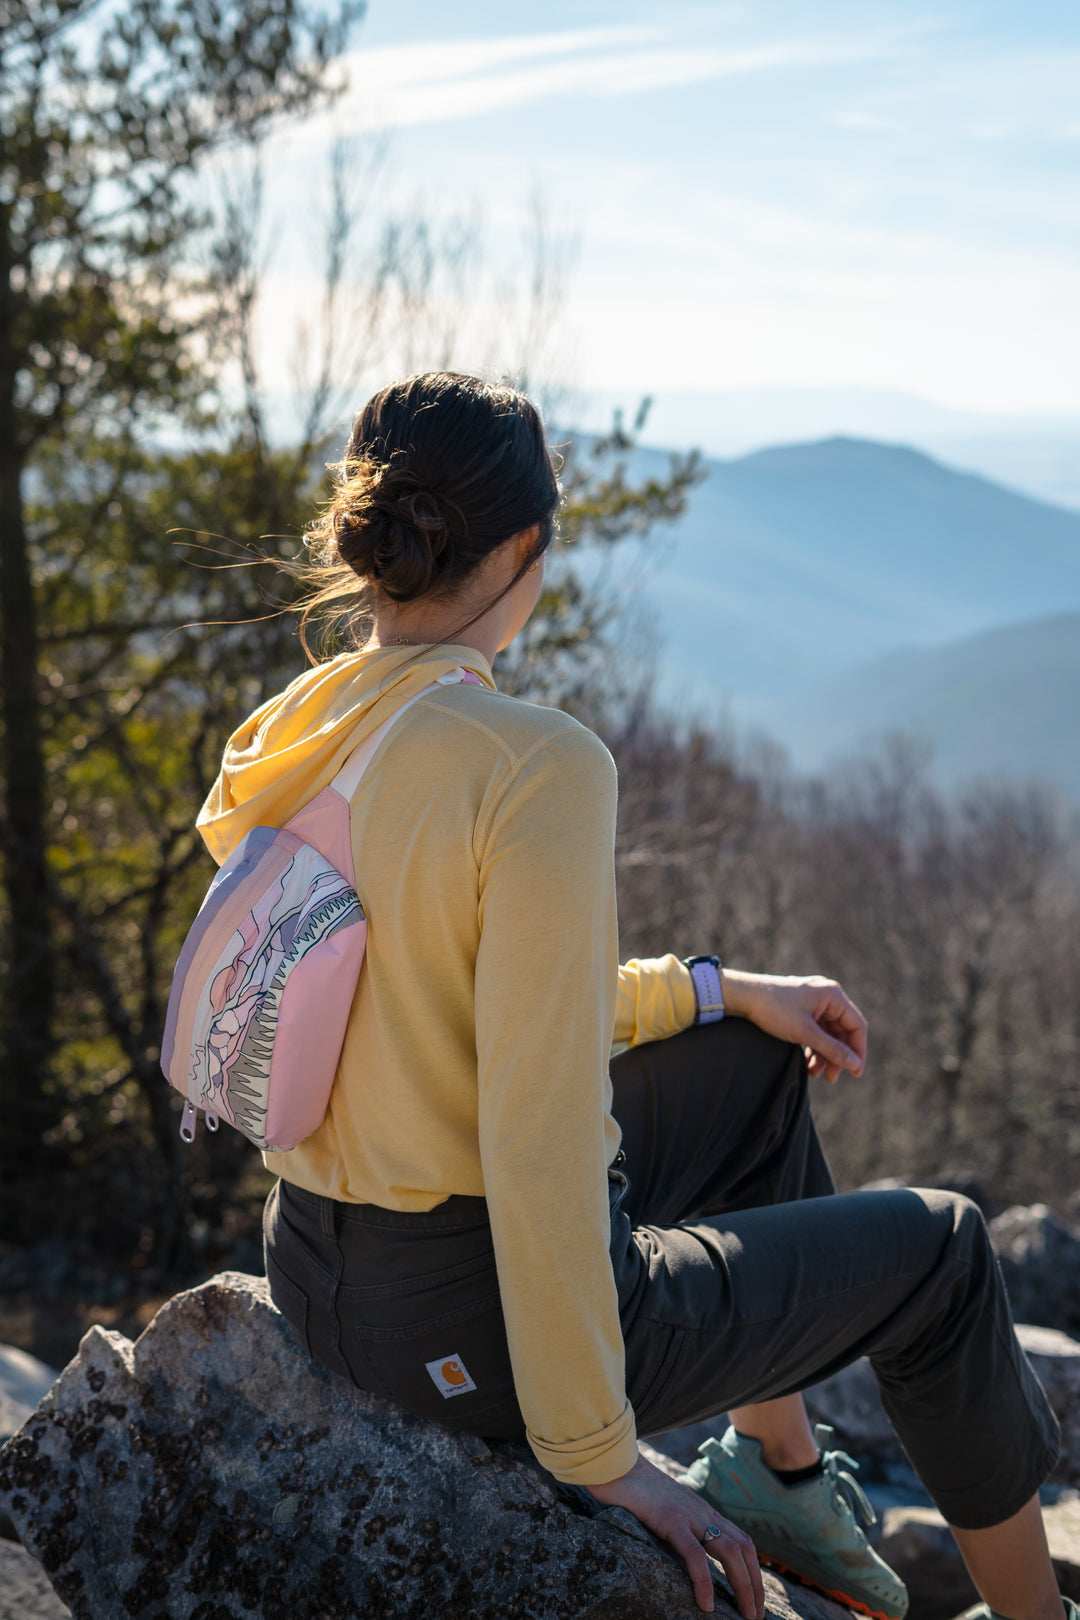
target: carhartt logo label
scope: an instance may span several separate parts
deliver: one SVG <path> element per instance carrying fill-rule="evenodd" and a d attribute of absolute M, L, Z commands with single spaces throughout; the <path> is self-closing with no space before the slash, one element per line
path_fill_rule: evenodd
<path fill-rule="evenodd" d="M 426 1363 L 426 1368 L 439 1391 L 446 1398 L 473 1390 L 477 1387 L 469 1375 L 459 1357 L 454 1355 Z"/>

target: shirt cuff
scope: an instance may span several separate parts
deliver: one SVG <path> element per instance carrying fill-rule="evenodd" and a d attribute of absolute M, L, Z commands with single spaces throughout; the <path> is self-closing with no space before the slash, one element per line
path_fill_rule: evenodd
<path fill-rule="evenodd" d="M 559 1481 L 576 1485 L 605 1484 L 626 1474 L 634 1467 L 638 1459 L 635 1418 L 628 1401 L 619 1419 L 604 1429 L 582 1439 L 555 1444 L 545 1442 L 531 1432 L 527 1433 L 528 1442 L 540 1464 Z"/>
<path fill-rule="evenodd" d="M 691 973 L 683 961 L 676 959 L 675 964 L 670 970 L 671 989 L 678 1033 L 694 1025 L 697 1014 L 697 996 Z"/>
<path fill-rule="evenodd" d="M 693 1025 L 697 1012 L 697 998 L 691 973 L 683 961 L 670 953 L 662 957 L 651 959 L 632 959 L 620 968 L 619 989 L 614 1035 L 617 1041 L 632 1046 L 665 1039 Z"/>

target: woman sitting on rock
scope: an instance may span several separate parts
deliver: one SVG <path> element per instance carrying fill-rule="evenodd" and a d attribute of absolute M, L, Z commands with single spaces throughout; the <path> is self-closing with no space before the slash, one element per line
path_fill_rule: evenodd
<path fill-rule="evenodd" d="M 327 785 L 362 739 L 423 691 L 377 751 L 351 803 L 351 831 L 369 942 L 325 1123 L 294 1150 L 265 1156 L 278 1178 L 264 1217 L 272 1295 L 316 1360 L 366 1390 L 459 1429 L 529 1444 L 544 1469 L 635 1515 L 683 1556 L 701 1609 L 713 1609 L 710 1556 L 722 1564 L 745 1620 L 763 1615 L 760 1557 L 882 1620 L 899 1620 L 907 1607 L 903 1584 L 869 1547 L 860 1520 L 861 1495 L 811 1430 L 799 1391 L 868 1354 L 906 1453 L 951 1526 L 988 1610 L 1012 1620 L 1063 1620 L 1035 1494 L 1057 1458 L 1056 1420 L 1018 1345 L 984 1223 L 971 1202 L 939 1191 L 835 1192 L 808 1109 L 807 1077 L 863 1071 L 866 1021 L 835 982 L 742 973 L 709 957 L 618 962 L 613 858 L 617 776 L 603 743 L 569 715 L 499 694 L 490 667 L 527 621 L 540 594 L 560 496 L 538 413 L 522 394 L 460 374 L 409 377 L 379 392 L 358 415 L 331 502 L 309 536 L 323 573 L 312 603 L 368 615 L 364 645 L 305 672 L 235 733 L 199 825 L 219 861 L 254 824 L 280 826 Z M 731 1426 L 679 1483 L 638 1455 L 637 1438 L 727 1412 Z"/>

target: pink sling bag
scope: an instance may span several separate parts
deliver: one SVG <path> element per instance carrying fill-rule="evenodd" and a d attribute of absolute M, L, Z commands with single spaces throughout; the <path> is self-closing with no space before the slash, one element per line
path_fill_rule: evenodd
<path fill-rule="evenodd" d="M 458 668 L 404 704 L 354 751 L 331 784 L 280 829 L 258 826 L 249 831 L 213 879 L 174 970 L 161 1056 L 164 1077 L 186 1097 L 179 1132 L 186 1142 L 193 1141 L 199 1108 L 213 1131 L 224 1118 L 259 1148 L 288 1152 L 318 1128 L 325 1116 L 366 947 L 368 923 L 356 890 L 350 826 L 350 802 L 367 767 L 391 729 L 414 703 L 441 684 L 482 684 L 474 674 Z"/>

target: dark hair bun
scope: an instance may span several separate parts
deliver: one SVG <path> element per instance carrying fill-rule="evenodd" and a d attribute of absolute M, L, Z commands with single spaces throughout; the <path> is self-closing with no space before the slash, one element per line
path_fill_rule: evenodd
<path fill-rule="evenodd" d="M 404 602 L 426 594 L 437 583 L 441 562 L 454 542 L 465 537 L 464 517 L 453 502 L 422 485 L 399 451 L 383 466 L 366 457 L 348 468 L 339 490 L 334 519 L 338 554 L 361 578 L 374 580 L 390 598 Z"/>

